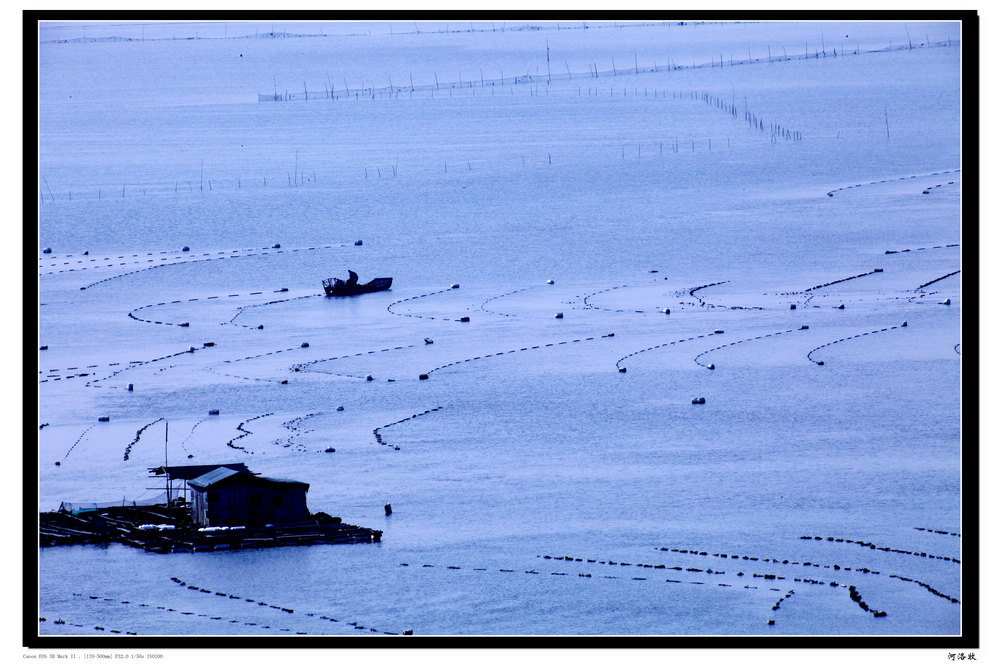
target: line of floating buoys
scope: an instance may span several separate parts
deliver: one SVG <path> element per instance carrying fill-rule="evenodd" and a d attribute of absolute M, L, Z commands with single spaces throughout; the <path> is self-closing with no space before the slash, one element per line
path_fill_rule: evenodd
<path fill-rule="evenodd" d="M 80 287 L 80 290 L 85 290 L 96 285 L 144 271 L 178 265 L 232 258 L 240 258 L 274 253 L 297 252 L 307 250 L 329 249 L 339 247 L 343 247 L 347 244 L 333 244 L 329 245 L 304 248 L 298 248 L 287 250 L 269 248 L 265 247 L 260 249 L 253 248 L 229 251 L 218 251 L 213 257 L 211 253 L 203 253 L 201 259 L 183 259 L 179 261 L 156 264 L 139 269 L 111 276 Z M 147 262 L 154 262 L 150 258 Z M 73 271 L 76 269 L 69 269 L 66 271 Z M 124 266 L 125 262 L 118 264 Z M 86 267 L 88 269 L 97 267 Z M 54 273 L 61 273 L 61 270 Z"/>
<path fill-rule="evenodd" d="M 140 366 L 162 361 L 195 351 L 198 348 L 190 347 L 185 350 L 149 360 L 130 361 L 128 365 L 116 370 L 109 375 L 102 378 L 89 380 L 85 386 L 101 386 L 96 384 L 108 380 L 122 372 L 136 368 Z M 201 347 L 211 347 L 215 343 L 206 343 Z M 122 364 L 115 362 L 107 365 L 112 366 L 117 366 Z"/>
<path fill-rule="evenodd" d="M 917 251 L 921 251 L 933 249 L 942 249 L 947 248 L 960 247 L 960 243 L 953 243 L 955 244 L 940 245 L 929 247 L 923 247 L 912 249 L 907 248 L 902 250 L 886 250 L 883 254 L 894 254 L 910 252 Z"/>
<path fill-rule="evenodd" d="M 393 348 L 385 348 L 378 350 L 371 350 L 364 352 L 360 352 L 319 359 L 297 364 L 292 368 L 293 372 L 305 371 L 309 368 L 312 372 L 316 372 L 344 377 L 349 377 L 373 381 L 374 377 L 370 374 L 363 376 L 344 373 L 336 373 L 315 369 L 310 369 L 314 365 L 333 361 L 391 351 L 415 348 L 419 344 L 411 344 L 404 346 L 397 346 Z M 424 338 L 424 345 L 434 343 L 430 339 Z"/>
<path fill-rule="evenodd" d="M 251 308 L 257 308 L 299 300 L 320 297 L 324 296 L 320 292 L 306 295 L 281 299 L 277 299 L 260 303 L 246 305 L 237 307 L 237 312 L 227 323 L 251 329 L 263 329 L 263 324 L 255 325 L 235 324 L 235 320 L 243 314 L 247 310 Z M 282 288 L 278 290 L 274 290 L 274 293 L 288 292 L 288 288 Z M 260 292 L 250 292 L 250 296 L 260 294 Z M 210 298 L 219 298 L 217 297 L 207 297 Z M 232 296 L 241 296 L 237 294 Z"/>
<path fill-rule="evenodd" d="M 146 424 L 136 431 L 136 435 L 132 442 L 127 445 L 124 451 L 124 460 L 128 462 L 131 450 L 134 445 L 137 444 L 143 432 L 152 425 L 164 420 L 162 417 Z"/>
<path fill-rule="evenodd" d="M 808 325 L 799 329 L 792 329 L 761 335 L 732 342 L 710 349 L 698 354 L 694 359 L 695 363 L 710 370 L 715 370 L 715 364 L 703 364 L 699 359 L 703 356 L 715 351 L 743 343 L 781 335 L 804 329 L 808 329 Z M 725 332 L 721 330 L 715 330 L 716 335 Z"/>
<path fill-rule="evenodd" d="M 427 315 L 420 315 L 412 313 L 394 312 L 393 307 L 399 304 L 417 299 L 436 295 L 456 289 L 459 289 L 459 284 L 455 283 L 448 288 L 424 294 L 417 295 L 409 297 L 390 303 L 386 308 L 389 313 L 396 315 L 424 319 L 439 320 L 451 320 L 451 318 L 446 318 Z M 466 316 L 454 321 L 469 322 L 469 317 Z"/>
<path fill-rule="evenodd" d="M 252 435 L 252 432 L 244 428 L 244 425 L 252 421 L 272 415 L 274 413 L 265 413 L 245 420 L 237 425 L 236 429 L 242 433 L 225 444 L 232 448 L 247 451 L 245 448 L 234 444 L 239 439 Z"/>
<path fill-rule="evenodd" d="M 917 174 L 889 179 L 885 179 L 878 181 L 874 181 L 867 183 L 860 183 L 841 187 L 827 192 L 827 197 L 833 197 L 834 193 L 856 188 L 888 183 L 895 181 L 902 181 L 919 178 Z M 960 173 L 961 169 L 950 170 L 921 175 L 919 176 L 935 176 L 952 173 Z M 929 194 L 926 190 L 922 194 Z M 948 185 L 954 184 L 954 182 L 949 182 Z M 939 185 L 933 187 L 942 187 Z"/>
<path fill-rule="evenodd" d="M 76 440 L 69 448 L 63 456 L 63 460 L 67 459 L 73 450 L 82 440 L 90 430 L 94 428 L 95 425 L 92 424 L 86 428 Z M 57 466 L 61 465 L 61 461 L 55 461 Z M 43 424 L 40 429 L 46 425 L 48 424 Z"/>
<path fill-rule="evenodd" d="M 297 611 L 292 608 L 227 593 L 215 591 L 213 595 L 230 600 L 241 600 L 261 608 L 271 609 L 292 615 L 298 614 L 340 624 L 340 620 L 319 613 Z M 170 577 L 171 581 L 184 588 L 208 594 L 213 594 L 211 590 L 188 584 L 177 577 Z M 376 629 L 364 626 L 355 621 L 348 622 L 342 621 L 347 625 L 354 627 L 359 630 L 368 630 L 372 632 L 380 632 Z M 400 634 L 395 632 L 383 631 L 382 634 L 393 635 Z M 413 630 L 405 630 L 402 634 L 413 634 Z M 281 628 L 280 631 L 291 631 L 286 628 Z M 212 617 L 213 620 L 220 620 L 220 617 Z M 297 634 L 307 634 L 302 631 Z M 255 625 L 253 622 L 246 625 Z M 235 620 L 230 623 L 240 622 Z M 265 624 L 264 628 L 270 628 Z"/>
<path fill-rule="evenodd" d="M 695 292 L 714 286 L 723 284 L 731 282 L 727 280 L 701 285 L 688 290 L 688 294 L 699 301 L 699 305 L 704 306 L 702 307 L 709 305 L 702 298 L 695 295 Z"/>
<path fill-rule="evenodd" d="M 914 529 L 919 531 L 923 531 L 935 533 L 935 534 L 952 536 L 961 537 L 961 533 L 942 530 L 933 529 L 921 527 L 915 527 Z"/>
<path fill-rule="evenodd" d="M 542 344 L 526 347 L 482 355 L 448 363 L 427 371 L 428 374 L 464 363 L 524 351 L 540 349 L 543 347 L 552 347 L 566 344 L 597 340 L 598 337 L 591 336 L 586 338 L 567 340 L 554 343 L 550 343 Z M 610 338 L 615 335 L 611 333 L 599 337 L 600 338 Z"/>
<path fill-rule="evenodd" d="M 824 361 L 817 361 L 812 359 L 812 355 L 816 352 L 826 347 L 839 343 L 869 335 L 888 331 L 900 328 L 906 327 L 907 323 L 905 322 L 902 324 L 875 330 L 835 340 L 810 350 L 807 354 L 807 358 L 814 363 L 818 365 L 824 365 Z"/>
<path fill-rule="evenodd" d="M 876 268 L 871 271 L 828 282 L 805 289 L 803 292 L 810 292 L 840 283 L 864 277 L 878 273 L 882 273 L 884 269 Z"/>
<path fill-rule="evenodd" d="M 780 560 L 776 558 L 762 558 L 722 553 L 714 553 L 710 555 L 716 558 L 749 561 L 760 561 L 778 564 L 830 569 L 838 571 L 861 573 L 867 575 L 882 575 L 880 571 L 865 567 L 853 568 L 846 566 L 842 567 L 838 565 L 821 565 L 817 563 L 793 561 L 788 559 Z M 925 583 L 906 577 L 894 574 L 887 574 L 888 577 L 918 584 L 937 596 L 947 599 L 954 603 L 960 603 L 958 600 L 937 591 Z M 705 551 L 660 547 L 659 551 L 667 551 L 704 556 L 709 555 Z M 808 583 L 825 584 L 825 582 L 808 579 L 793 578 L 795 582 L 802 581 Z M 852 542 L 841 538 L 826 538 L 827 541 L 842 542 Z M 823 540 L 823 537 L 814 537 L 804 536 L 799 539 L 810 539 Z M 830 586 L 846 586 L 835 582 L 830 582 Z M 779 580 L 785 577 L 778 577 Z"/>
<path fill-rule="evenodd" d="M 938 556 L 924 552 L 918 552 L 875 545 L 874 543 L 868 542 L 861 540 L 843 539 L 827 537 L 826 542 L 841 542 L 855 544 L 862 547 L 889 553 L 888 552 L 953 562 L 957 564 L 961 563 L 960 559 L 943 556 Z M 818 536 L 802 536 L 798 539 L 807 540 L 823 540 L 823 538 Z"/>
<path fill-rule="evenodd" d="M 850 598 L 857 603 L 862 610 L 872 613 L 874 617 L 884 617 L 888 614 L 884 611 L 877 611 L 869 607 L 865 601 L 863 601 L 855 586 L 851 585 L 848 587 Z"/>
<path fill-rule="evenodd" d="M 381 445 L 392 447 L 396 450 L 400 450 L 399 446 L 390 444 L 385 442 L 381 434 L 382 430 L 428 414 L 442 409 L 442 406 L 438 406 L 427 410 L 381 426 L 373 429 L 373 434 L 377 443 Z"/>
<path fill-rule="evenodd" d="M 694 336 L 665 343 L 660 344 L 633 352 L 618 359 L 615 364 L 619 371 L 620 372 L 625 372 L 624 368 L 620 363 L 633 356 L 646 352 L 668 346 L 691 341 L 706 337 L 723 333 L 721 330 L 717 330 L 716 332 Z"/>

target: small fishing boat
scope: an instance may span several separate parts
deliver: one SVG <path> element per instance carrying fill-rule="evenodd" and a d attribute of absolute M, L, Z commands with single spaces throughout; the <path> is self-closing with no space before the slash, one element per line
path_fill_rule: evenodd
<path fill-rule="evenodd" d="M 393 279 L 390 277 L 375 278 L 369 282 L 362 284 L 358 283 L 358 275 L 354 272 L 349 270 L 349 277 L 347 281 L 336 278 L 329 278 L 323 280 L 324 291 L 327 296 L 347 296 L 382 291 L 390 289 Z"/>

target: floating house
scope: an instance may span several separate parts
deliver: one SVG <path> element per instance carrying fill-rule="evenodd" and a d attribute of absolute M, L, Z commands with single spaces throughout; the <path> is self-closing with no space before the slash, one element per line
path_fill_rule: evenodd
<path fill-rule="evenodd" d="M 193 521 L 200 526 L 258 526 L 309 520 L 309 515 L 306 503 L 307 483 L 290 480 L 262 477 L 245 470 L 237 470 L 227 467 L 219 467 L 187 482 L 193 493 L 191 508 Z"/>
<path fill-rule="evenodd" d="M 306 503 L 307 483 L 259 476 L 241 463 L 188 466 L 163 466 L 149 469 L 151 476 L 166 479 L 166 504 L 142 505 L 131 504 L 91 505 L 78 510 L 64 502 L 59 511 L 39 513 L 39 546 L 111 542 L 118 542 L 156 552 L 199 551 L 317 544 L 379 542 L 383 532 L 345 523 L 338 517 L 321 512 L 310 514 Z"/>

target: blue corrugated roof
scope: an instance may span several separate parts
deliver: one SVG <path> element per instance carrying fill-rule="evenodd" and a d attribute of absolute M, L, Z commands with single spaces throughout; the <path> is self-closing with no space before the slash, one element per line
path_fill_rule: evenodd
<path fill-rule="evenodd" d="M 235 475 L 248 476 L 255 480 L 264 484 L 302 485 L 308 488 L 308 484 L 303 482 L 291 480 L 273 478 L 261 477 L 254 475 L 244 470 L 236 470 L 224 467 L 219 467 L 196 478 L 188 481 L 189 486 L 199 490 L 207 488 L 230 478 Z"/>
<path fill-rule="evenodd" d="M 194 479 L 188 481 L 189 486 L 200 489 L 208 487 L 234 475 L 245 474 L 241 471 L 225 467 L 219 467 Z"/>

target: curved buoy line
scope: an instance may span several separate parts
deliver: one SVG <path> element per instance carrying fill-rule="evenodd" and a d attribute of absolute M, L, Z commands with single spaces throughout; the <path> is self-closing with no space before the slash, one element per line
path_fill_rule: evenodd
<path fill-rule="evenodd" d="M 128 312 L 128 317 L 137 321 L 151 324 L 168 325 L 185 327 L 189 326 L 189 322 L 174 322 L 158 321 L 137 316 L 136 313 L 142 310 L 164 306 L 227 298 L 234 298 L 244 296 L 252 296 L 264 294 L 262 291 L 254 291 L 244 295 L 238 294 L 219 295 L 204 297 L 194 297 L 183 300 L 175 300 L 168 302 L 161 302 L 148 304 L 134 308 Z M 288 292 L 287 288 L 274 289 L 272 293 L 279 293 Z M 284 301 L 294 300 L 292 299 L 284 299 L 266 303 L 278 303 Z M 297 298 L 307 298 L 313 296 L 321 296 L 317 294 L 306 297 L 294 297 Z M 264 304 L 253 304 L 256 305 L 266 305 Z M 245 305 L 243 308 L 250 307 Z"/>
<path fill-rule="evenodd" d="M 621 363 L 627 359 L 636 355 L 661 348 L 708 337 L 715 335 L 720 335 L 713 332 L 676 340 L 645 348 L 628 354 L 618 359 L 615 363 L 620 372 L 622 369 Z"/>
<path fill-rule="evenodd" d="M 728 343 L 702 352 L 694 358 L 694 362 L 700 366 L 714 370 L 714 364 L 705 364 L 700 361 L 700 358 L 712 352 L 728 347 L 752 341 L 760 340 L 803 330 L 801 329 L 788 329 L 790 330 L 780 331 L 768 334 L 765 334 Z"/>
<path fill-rule="evenodd" d="M 161 421 L 165 421 L 162 417 L 144 425 L 137 431 L 134 439 L 125 447 L 123 460 L 128 462 L 132 447 L 138 443 L 143 432 L 149 427 Z"/>
<path fill-rule="evenodd" d="M 86 434 L 96 425 L 92 425 L 87 427 L 76 440 L 69 448 L 64 455 L 62 460 L 67 459 L 73 450 L 82 440 Z"/>
<path fill-rule="evenodd" d="M 214 346 L 214 342 L 209 344 L 204 344 L 198 348 L 190 347 L 186 350 L 143 361 L 130 361 L 127 366 L 114 371 L 112 374 L 102 378 L 90 380 L 84 385 L 88 387 L 93 386 L 98 387 L 103 386 L 98 383 L 108 380 L 123 372 L 146 365 L 177 357 L 184 354 L 189 354 L 199 350 L 206 349 Z M 117 364 L 108 364 L 112 366 Z"/>
<path fill-rule="evenodd" d="M 647 311 L 642 310 L 628 309 L 616 309 L 599 306 L 593 304 L 589 301 L 592 297 L 628 287 L 628 283 L 604 289 L 587 295 L 582 299 L 583 308 L 617 313 L 636 313 L 643 314 Z"/>
<path fill-rule="evenodd" d="M 228 252 L 220 251 L 211 257 L 212 253 L 203 253 L 202 259 L 183 259 L 179 261 L 156 264 L 132 271 L 116 274 L 80 287 L 81 291 L 106 282 L 141 272 L 160 268 L 177 266 L 187 264 L 211 261 L 217 261 L 221 259 L 232 259 L 272 254 L 291 253 L 303 251 L 323 250 L 348 246 L 348 243 L 324 245 L 290 249 L 273 249 L 269 248 L 257 249 L 235 250 Z M 146 260 L 150 262 L 154 260 Z"/>
<path fill-rule="evenodd" d="M 242 433 L 225 444 L 233 449 L 237 449 L 246 452 L 247 450 L 243 447 L 233 444 L 238 440 L 253 434 L 253 432 L 246 429 L 243 427 L 248 423 L 272 415 L 275 413 L 266 413 L 244 420 L 237 425 L 236 430 Z M 253 451 L 248 453 L 253 454 Z"/>
<path fill-rule="evenodd" d="M 833 197 L 835 193 L 852 189 L 899 181 L 904 181 L 920 177 L 935 176 L 953 173 L 960 173 L 962 169 L 953 169 L 925 174 L 904 176 L 896 178 L 885 179 L 878 181 L 873 181 L 866 183 L 860 183 L 841 187 L 827 192 L 827 197 Z M 955 184 L 950 182 L 949 185 Z"/>
<path fill-rule="evenodd" d="M 296 438 L 312 433 L 316 429 L 306 429 L 302 427 L 302 423 L 311 418 L 325 414 L 324 412 L 319 412 L 315 413 L 309 413 L 295 417 L 287 421 L 282 423 L 282 426 L 291 432 L 284 445 L 280 440 L 275 440 L 275 444 L 281 444 L 282 447 L 289 448 L 293 445 Z M 300 452 L 308 452 L 304 445 L 296 445 L 296 450 Z"/>
<path fill-rule="evenodd" d="M 386 424 L 373 429 L 373 434 L 376 441 L 379 445 L 391 447 L 395 450 L 400 450 L 399 446 L 385 442 L 382 436 L 381 431 L 388 428 L 425 415 L 441 410 L 443 406 L 438 406 L 419 413 L 416 413 L 404 418 Z"/>
<path fill-rule="evenodd" d="M 177 577 L 170 577 L 171 581 L 185 589 L 205 594 L 210 594 L 227 600 L 242 601 L 254 605 L 259 608 L 266 608 L 294 616 L 298 615 L 317 618 L 334 623 L 344 623 L 353 627 L 358 630 L 367 630 L 371 632 L 381 632 L 374 628 L 364 626 L 355 621 L 348 622 L 313 612 L 303 612 L 290 607 L 224 592 L 214 591 L 195 585 L 189 584 Z M 404 633 L 383 631 L 382 634 L 395 635 Z M 404 631 L 409 635 L 413 631 Z"/>
<path fill-rule="evenodd" d="M 865 567 L 854 567 L 816 563 L 811 561 L 794 561 L 789 559 L 765 558 L 735 554 L 719 553 L 712 553 L 711 557 L 732 560 L 741 560 L 745 562 L 759 561 L 785 565 L 792 565 L 804 567 L 819 568 L 845 573 L 849 572 L 857 574 L 881 576 L 883 572 Z M 934 589 L 925 583 L 911 578 L 896 574 L 888 574 L 887 577 L 910 583 L 914 583 L 924 588 L 934 595 L 946 599 L 955 604 L 960 604 L 959 600 Z M 659 551 L 669 551 L 702 556 L 708 556 L 707 552 L 694 549 L 683 549 L 660 547 Z M 813 539 L 822 540 L 823 538 L 804 537 L 800 539 Z M 832 541 L 849 541 L 837 538 Z M 803 580 L 811 584 L 813 580 Z M 846 588 L 847 584 L 837 584 Z M 829 583 L 832 587 L 836 582 Z M 801 579 L 794 579 L 795 582 Z M 827 538 L 828 543 L 831 538 Z"/>
<path fill-rule="evenodd" d="M 528 286 L 491 297 L 485 300 L 478 308 L 478 310 L 495 315 L 507 317 L 512 317 L 516 315 L 505 313 L 489 310 L 486 308 L 486 304 L 490 302 L 501 298 L 506 297 L 535 288 L 536 286 Z"/>
<path fill-rule="evenodd" d="M 813 349 L 807 354 L 807 358 L 812 362 L 818 365 L 824 365 L 824 361 L 817 361 L 812 358 L 813 354 L 822 349 L 830 346 L 836 344 L 870 335 L 902 328 L 903 325 L 894 325 L 896 326 L 887 327 L 866 332 L 854 335 L 832 341 Z"/>
<path fill-rule="evenodd" d="M 256 304 L 251 304 L 244 306 L 237 307 L 237 313 L 227 322 L 236 326 L 240 326 L 250 329 L 259 329 L 261 325 L 251 325 L 235 324 L 235 320 L 239 317 L 248 309 L 253 308 L 257 308 L 299 300 L 319 297 L 323 297 L 325 294 L 317 293 L 295 297 L 291 297 L 283 299 L 278 299 Z M 288 289 L 275 290 L 275 293 L 285 291 Z M 251 292 L 250 295 L 260 294 L 260 292 Z M 228 295 L 231 296 L 239 296 L 237 295 Z"/>
<path fill-rule="evenodd" d="M 524 347 L 477 356 L 444 364 L 428 371 L 424 374 L 429 376 L 432 373 L 464 363 L 511 354 L 532 350 L 536 350 L 559 345 L 578 343 L 589 341 L 614 337 L 613 333 L 600 336 L 593 336 L 575 339 Z"/>
<path fill-rule="evenodd" d="M 449 321 L 464 322 L 468 321 L 467 317 L 458 319 L 416 314 L 412 313 L 394 312 L 393 307 L 403 303 L 417 299 L 433 296 L 454 290 L 457 287 L 450 287 L 432 292 L 409 297 L 392 302 L 385 308 L 388 312 L 394 315 L 401 316 L 424 319 Z"/>
<path fill-rule="evenodd" d="M 888 553 L 894 553 L 939 560 L 961 564 L 960 559 L 944 556 L 938 556 L 924 552 L 917 552 L 877 545 L 873 543 L 862 540 L 834 538 L 835 537 L 826 537 L 825 542 L 831 542 L 853 544 L 861 547 Z M 798 539 L 805 540 L 813 540 L 822 541 L 825 539 L 819 536 L 802 536 Z"/>
<path fill-rule="evenodd" d="M 306 371 L 326 374 L 331 375 L 361 379 L 367 379 L 368 375 L 358 375 L 346 373 L 338 373 L 310 368 L 317 364 L 340 360 L 344 359 L 400 350 L 410 349 L 418 346 L 418 344 L 411 344 L 403 346 L 397 346 L 390 348 L 383 348 L 379 350 L 371 350 L 364 352 L 360 352 L 313 360 L 304 363 L 293 365 L 292 372 Z"/>

